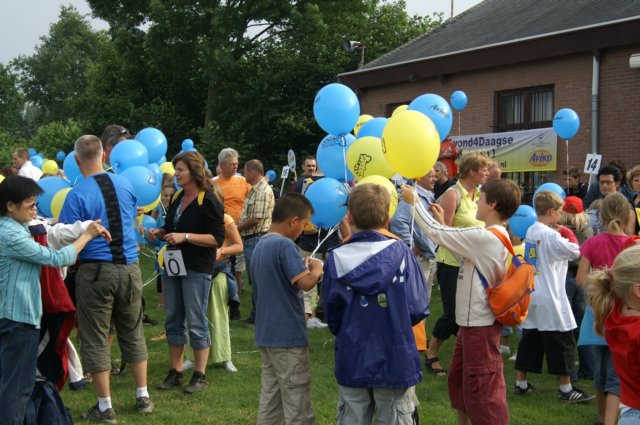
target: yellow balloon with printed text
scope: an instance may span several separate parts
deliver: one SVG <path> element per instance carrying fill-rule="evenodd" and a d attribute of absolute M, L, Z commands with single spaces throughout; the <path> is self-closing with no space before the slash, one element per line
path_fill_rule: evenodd
<path fill-rule="evenodd" d="M 72 188 L 65 188 L 58 191 L 53 197 L 51 203 L 51 210 L 53 218 L 58 218 L 67 195 Z"/>
<path fill-rule="evenodd" d="M 366 114 L 364 114 L 359 117 L 355 126 L 353 130 L 354 135 L 358 136 L 357 135 L 361 127 L 367 122 L 372 119 L 373 119 L 373 116 Z"/>
<path fill-rule="evenodd" d="M 390 118 L 383 131 L 382 140 L 382 149 L 389 164 L 403 176 L 408 178 L 417 179 L 427 174 L 436 163 L 440 149 L 440 139 L 434 123 L 425 115 L 417 111 L 407 110 Z"/>
<path fill-rule="evenodd" d="M 390 195 L 389 218 L 393 217 L 397 208 L 398 203 L 399 199 L 397 191 L 394 184 L 387 178 L 377 175 L 371 175 L 358 181 L 357 186 L 364 184 L 375 184 L 384 187 L 388 191 Z"/>
<path fill-rule="evenodd" d="M 382 144 L 379 138 L 371 136 L 366 136 L 354 141 L 349 148 L 346 155 L 347 165 L 351 172 L 359 179 L 372 175 L 377 175 L 389 178 L 395 174 L 396 172 L 387 161 L 382 150 Z"/>

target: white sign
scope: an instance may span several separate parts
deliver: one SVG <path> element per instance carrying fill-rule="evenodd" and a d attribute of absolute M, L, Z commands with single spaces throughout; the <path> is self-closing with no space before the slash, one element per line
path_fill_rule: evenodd
<path fill-rule="evenodd" d="M 173 249 L 167 248 L 164 254 L 164 263 L 165 273 L 169 276 L 186 276 L 186 269 L 181 251 L 180 249 Z"/>
<path fill-rule="evenodd" d="M 589 174 L 598 174 L 601 165 L 602 155 L 598 154 L 587 154 L 584 169 L 584 173 Z"/>
<path fill-rule="evenodd" d="M 284 166 L 282 170 L 281 177 L 281 179 L 286 179 L 288 176 L 290 168 L 289 166 Z"/>
<path fill-rule="evenodd" d="M 288 164 L 290 169 L 295 170 L 296 168 L 296 157 L 294 151 L 290 149 L 288 152 Z"/>

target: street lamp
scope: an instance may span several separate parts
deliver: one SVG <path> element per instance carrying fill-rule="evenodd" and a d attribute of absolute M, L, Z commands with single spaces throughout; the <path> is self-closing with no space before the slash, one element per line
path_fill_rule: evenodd
<path fill-rule="evenodd" d="M 363 42 L 350 40 L 344 36 L 343 41 L 343 47 L 346 52 L 351 54 L 360 51 L 361 55 L 360 62 L 358 68 L 359 69 L 363 68 L 364 64 L 364 52 L 365 46 Z"/>

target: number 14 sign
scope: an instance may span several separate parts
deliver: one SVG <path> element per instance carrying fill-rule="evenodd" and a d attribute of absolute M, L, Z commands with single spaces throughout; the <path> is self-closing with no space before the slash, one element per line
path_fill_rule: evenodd
<path fill-rule="evenodd" d="M 596 154 L 587 154 L 584 169 L 584 173 L 589 174 L 598 174 L 601 165 L 602 155 Z"/>

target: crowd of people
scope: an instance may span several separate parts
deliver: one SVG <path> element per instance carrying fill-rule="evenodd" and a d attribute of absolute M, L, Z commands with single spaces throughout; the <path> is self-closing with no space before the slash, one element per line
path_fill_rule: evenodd
<path fill-rule="evenodd" d="M 283 195 L 271 187 L 260 159 L 248 159 L 239 174 L 239 152 L 229 147 L 220 151 L 215 176 L 207 169 L 205 158 L 197 152 L 184 151 L 171 159 L 176 173 L 163 181 L 160 204 L 154 209 L 155 227 L 139 230 L 136 198 L 128 180 L 109 171 L 109 153 L 117 143 L 132 136 L 123 126 L 109 125 L 100 138 L 86 134 L 74 141 L 75 160 L 84 178 L 70 189 L 57 220 L 47 222 L 36 216 L 42 172 L 30 162 L 27 149 L 18 148 L 0 186 L 0 413 L 0 424 L 22 424 L 36 380 L 51 380 L 60 389 L 68 375 L 90 374 L 98 399 L 82 419 L 115 424 L 110 388 L 112 340 L 116 334 L 124 364 L 130 365 L 135 385 L 136 411 L 150 414 L 155 408 L 147 383 L 147 347 L 143 331 L 144 301 L 136 232 L 145 229 L 161 255 L 156 267 L 169 357 L 168 376 L 156 387 L 160 391 L 179 389 L 188 395 L 207 389 L 206 365 L 215 364 L 237 373 L 231 357 L 230 320 L 241 320 L 255 324 L 254 342 L 262 354 L 262 382 L 257 417 L 258 424 L 311 424 L 315 422 L 312 399 L 308 328 L 326 328 L 335 335 L 335 375 L 338 386 L 337 424 L 413 424 L 419 422 L 415 386 L 423 380 L 422 352 L 426 373 L 447 381 L 450 401 L 460 424 L 509 424 L 503 357 L 511 355 L 508 340 L 514 330 L 497 322 L 484 286 L 497 286 L 505 276 L 513 251 L 535 266 L 535 285 L 527 318 L 517 328 L 514 395 L 523 397 L 536 390 L 528 377 L 541 372 L 545 356 L 548 373 L 558 376 L 557 400 L 567 403 L 595 403 L 596 424 L 640 424 L 640 248 L 637 243 L 640 226 L 640 165 L 627 172 L 618 160 L 600 168 L 596 184 L 585 185 L 577 168 L 566 169 L 566 198 L 548 190 L 537 193 L 532 202 L 538 217 L 522 240 L 509 230 L 508 221 L 521 204 L 522 194 L 517 183 L 501 176 L 500 166 L 480 151 L 458 157 L 452 143 L 444 142 L 438 162 L 425 175 L 399 188 L 402 198 L 393 217 L 389 217 L 390 193 L 380 185 L 364 184 L 350 188 L 346 217 L 332 229 L 317 227 L 310 221 L 315 209 L 303 193 L 323 176 L 314 157 L 304 157 L 302 174 Z M 52 333 L 51 318 L 62 311 L 69 326 L 60 326 L 60 373 L 43 377 L 38 352 L 43 328 Z M 425 329 L 434 287 L 439 290 L 443 310 L 432 329 Z M 240 318 L 239 296 L 251 285 L 251 315 Z M 81 368 L 68 338 L 76 321 L 80 344 Z M 454 336 L 453 355 L 448 365 L 439 357 L 442 345 Z M 593 395 L 573 385 L 578 380 L 593 380 Z M 192 375 L 185 386 L 186 358 L 193 353 Z M 51 291 L 63 294 L 64 307 L 51 301 Z"/>

